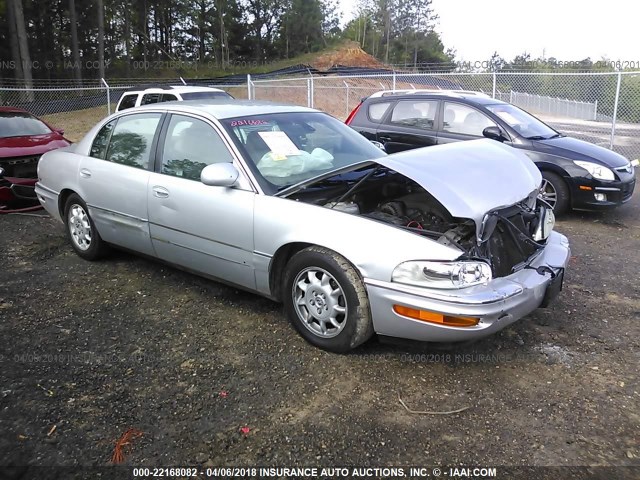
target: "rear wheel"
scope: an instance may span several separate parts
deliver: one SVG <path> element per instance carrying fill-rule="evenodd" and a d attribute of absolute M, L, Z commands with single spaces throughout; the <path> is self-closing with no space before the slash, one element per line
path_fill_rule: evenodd
<path fill-rule="evenodd" d="M 103 256 L 108 251 L 108 247 L 102 239 L 97 231 L 93 222 L 89 215 L 86 203 L 76 194 L 71 194 L 67 200 L 64 211 L 65 213 L 65 222 L 67 234 L 71 244 L 74 249 L 79 256 L 87 260 L 96 260 Z"/>
<path fill-rule="evenodd" d="M 552 172 L 546 171 L 541 171 L 543 179 L 540 189 L 541 196 L 553 209 L 555 214 L 558 215 L 564 213 L 568 210 L 570 201 L 570 196 L 568 187 L 565 181 L 558 175 Z"/>
<path fill-rule="evenodd" d="M 299 252 L 292 257 L 285 270 L 283 294 L 284 308 L 289 319 L 302 337 L 312 344 L 326 350 L 337 352 L 346 352 L 363 343 L 373 335 L 373 329 L 368 300 L 362 280 L 352 265 L 345 259 L 333 251 L 320 247 L 309 247 Z"/>

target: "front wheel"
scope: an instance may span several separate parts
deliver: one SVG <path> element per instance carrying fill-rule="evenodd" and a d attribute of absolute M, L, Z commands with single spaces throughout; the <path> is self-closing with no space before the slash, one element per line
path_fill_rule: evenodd
<path fill-rule="evenodd" d="M 362 280 L 355 269 L 345 258 L 330 250 L 320 247 L 309 247 L 299 252 L 292 257 L 287 265 L 284 276 L 283 300 L 285 312 L 300 335 L 312 344 L 323 349 L 339 353 L 346 352 L 363 343 L 373 335 L 373 328 L 368 300 Z"/>
<path fill-rule="evenodd" d="M 541 171 L 543 179 L 540 189 L 540 195 L 553 209 L 554 213 L 557 215 L 564 213 L 568 210 L 570 201 L 570 195 L 568 187 L 565 181 L 558 175 L 552 172 L 546 171 Z"/>
<path fill-rule="evenodd" d="M 65 222 L 67 235 L 73 248 L 79 256 L 87 260 L 95 260 L 103 256 L 107 252 L 108 247 L 101 238 L 95 227 L 93 222 L 89 215 L 86 203 L 76 194 L 71 194 L 67 200 L 65 206 Z"/>

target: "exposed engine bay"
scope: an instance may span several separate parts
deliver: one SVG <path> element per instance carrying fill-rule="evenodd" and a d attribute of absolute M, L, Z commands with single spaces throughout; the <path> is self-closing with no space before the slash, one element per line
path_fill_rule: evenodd
<path fill-rule="evenodd" d="M 553 225 L 553 215 L 547 205 L 537 199 L 537 191 L 516 205 L 489 213 L 479 230 L 473 220 L 453 217 L 442 204 L 416 182 L 400 174 L 379 166 L 355 181 L 337 181 L 333 178 L 314 183 L 287 196 L 292 199 L 315 204 L 389 224 L 428 237 L 441 244 L 459 249 L 464 252 L 464 258 L 484 260 L 490 264 L 494 277 L 506 276 L 524 267 L 537 251 L 544 247 L 546 238 Z"/>

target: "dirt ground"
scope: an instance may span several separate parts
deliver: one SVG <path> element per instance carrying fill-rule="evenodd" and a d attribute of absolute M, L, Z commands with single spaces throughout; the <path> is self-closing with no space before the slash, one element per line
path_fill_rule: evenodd
<path fill-rule="evenodd" d="M 375 339 L 348 356 L 327 353 L 306 344 L 287 323 L 278 304 L 126 253 L 116 252 L 107 259 L 93 264 L 77 257 L 65 240 L 62 225 L 47 217 L 0 215 L 0 465 L 109 465 L 116 441 L 129 427 L 144 432 L 125 451 L 125 465 L 484 465 L 573 465 L 640 466 L 640 386 L 638 380 L 640 341 L 640 193 L 629 203 L 610 214 L 576 213 L 560 220 L 556 228 L 569 236 L 574 254 L 560 298 L 548 309 L 538 311 L 497 335 L 471 346 L 444 348 L 427 344 L 388 344 Z M 447 415 L 410 414 L 399 402 L 399 395 L 410 409 L 444 411 L 468 407 L 464 412 Z"/>

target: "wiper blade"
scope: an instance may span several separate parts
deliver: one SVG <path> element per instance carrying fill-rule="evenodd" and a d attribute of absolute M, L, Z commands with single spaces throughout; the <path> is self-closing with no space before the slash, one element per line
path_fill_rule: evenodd
<path fill-rule="evenodd" d="M 548 137 L 545 137 L 540 135 L 537 135 L 533 136 L 525 137 L 526 139 L 533 140 L 544 140 Z"/>
<path fill-rule="evenodd" d="M 558 138 L 564 136 L 561 134 L 557 133 L 553 135 L 552 135 L 549 137 L 546 138 L 549 139 Z"/>

